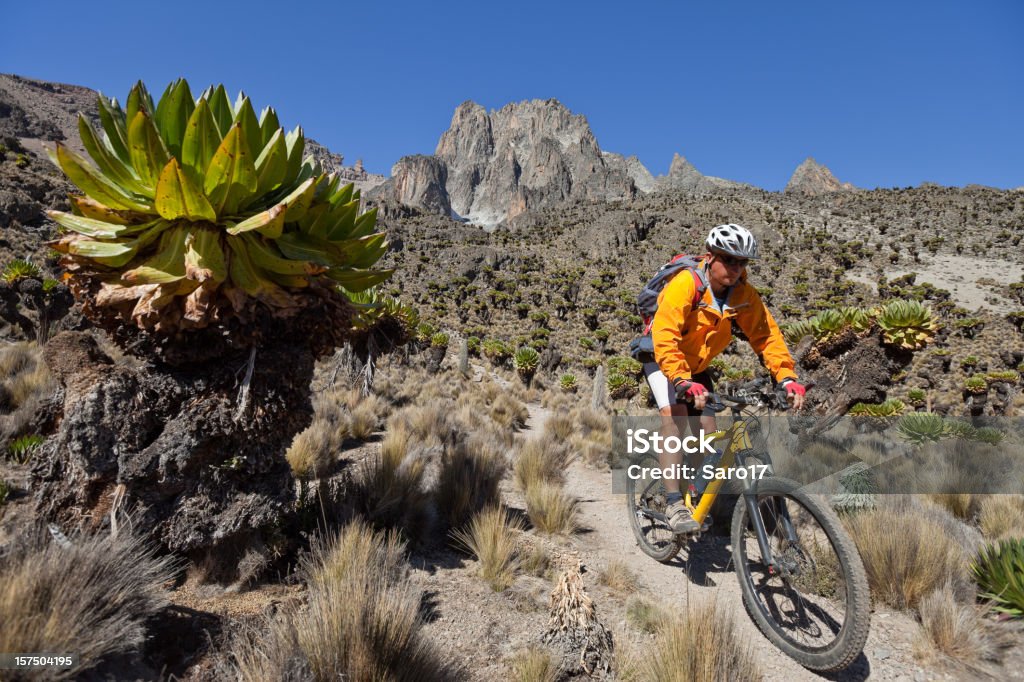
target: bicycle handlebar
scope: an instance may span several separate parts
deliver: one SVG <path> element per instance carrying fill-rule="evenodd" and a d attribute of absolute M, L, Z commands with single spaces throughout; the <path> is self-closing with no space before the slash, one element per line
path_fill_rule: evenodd
<path fill-rule="evenodd" d="M 766 405 L 782 410 L 786 410 L 790 407 L 788 399 L 784 391 L 767 378 L 763 377 L 743 383 L 732 393 L 708 392 L 709 399 L 706 405 L 713 411 L 718 412 L 723 411 L 728 407 L 759 406 Z M 805 383 L 805 388 L 809 389 L 813 386 L 814 382 Z M 692 404 L 692 399 L 685 401 Z"/>

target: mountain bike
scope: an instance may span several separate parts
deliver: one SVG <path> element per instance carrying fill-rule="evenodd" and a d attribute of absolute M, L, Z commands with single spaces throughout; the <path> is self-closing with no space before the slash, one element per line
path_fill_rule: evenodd
<path fill-rule="evenodd" d="M 817 671 L 837 671 L 850 665 L 863 651 L 870 624 L 870 599 L 865 570 L 855 545 L 826 500 L 809 492 L 795 481 L 775 476 L 758 411 L 788 409 L 788 401 L 766 379 L 749 382 L 731 394 L 712 394 L 712 410 L 732 412 L 731 426 L 715 433 L 715 447 L 722 454 L 714 468 L 716 475 L 701 493 L 687 492 L 683 497 L 698 524 L 704 525 L 712 505 L 723 487 L 725 472 L 748 471 L 743 477 L 729 474 L 744 487 L 734 507 L 731 528 L 732 560 L 739 580 L 746 609 L 758 628 L 774 645 L 805 667 Z M 640 549 L 658 561 L 669 562 L 687 542 L 697 539 L 701 534 L 677 535 L 670 528 L 665 514 L 666 494 L 662 479 L 646 475 L 627 479 L 627 503 L 631 525 Z M 656 454 L 634 460 L 645 474 L 660 466 Z"/>

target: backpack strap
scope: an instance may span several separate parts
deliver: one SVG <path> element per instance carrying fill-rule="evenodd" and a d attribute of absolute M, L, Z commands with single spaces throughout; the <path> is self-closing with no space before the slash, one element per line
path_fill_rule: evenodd
<path fill-rule="evenodd" d="M 707 275 L 704 268 L 691 268 L 690 272 L 694 280 L 695 289 L 694 298 L 691 305 L 692 309 L 696 309 L 702 299 L 704 294 L 708 287 Z"/>
<path fill-rule="evenodd" d="M 698 307 L 708 286 L 708 281 L 705 269 L 701 267 L 691 267 L 687 269 L 693 278 L 695 291 L 691 305 L 691 312 L 695 311 Z M 649 336 L 652 330 L 654 314 L 648 316 L 644 315 L 642 336 Z M 661 269 L 663 269 L 688 256 L 677 256 L 665 266 Z M 659 292 L 652 292 L 656 297 Z"/>

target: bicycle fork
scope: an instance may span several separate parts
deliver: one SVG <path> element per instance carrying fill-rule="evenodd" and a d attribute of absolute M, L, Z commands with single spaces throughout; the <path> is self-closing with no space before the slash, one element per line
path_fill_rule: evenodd
<path fill-rule="evenodd" d="M 754 530 L 763 561 L 772 576 L 782 572 L 789 573 L 784 566 L 782 571 L 771 549 L 763 517 L 761 513 L 761 506 L 758 502 L 756 488 L 756 484 L 747 481 L 744 485 L 742 496 L 750 522 Z M 796 533 L 791 521 L 785 501 L 780 499 L 769 498 L 769 504 L 776 507 L 775 512 L 775 524 L 782 523 L 788 541 L 795 544 L 797 540 Z"/>

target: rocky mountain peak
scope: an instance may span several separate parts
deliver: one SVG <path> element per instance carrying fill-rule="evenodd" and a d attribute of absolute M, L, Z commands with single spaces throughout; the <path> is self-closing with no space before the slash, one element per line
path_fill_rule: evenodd
<path fill-rule="evenodd" d="M 490 226 L 509 220 L 529 209 L 555 205 L 569 199 L 613 200 L 635 196 L 637 186 L 627 169 L 638 164 L 628 164 L 620 155 L 603 155 L 584 116 L 573 113 L 556 99 L 514 102 L 489 113 L 479 104 L 468 101 L 456 108 L 450 127 L 440 138 L 435 155 L 447 168 L 446 188 L 453 211 L 475 223 Z"/>
<path fill-rule="evenodd" d="M 819 163 L 812 157 L 808 157 L 797 167 L 786 186 L 784 191 L 788 193 L 794 193 L 812 196 L 836 191 L 856 189 L 851 183 L 841 183 L 826 166 Z"/>
<path fill-rule="evenodd" d="M 675 153 L 671 163 L 668 175 L 658 177 L 656 183 L 657 189 L 682 190 L 691 192 L 698 191 L 702 192 L 711 190 L 745 186 L 741 183 L 715 177 L 703 175 L 692 163 L 679 153 Z"/>

